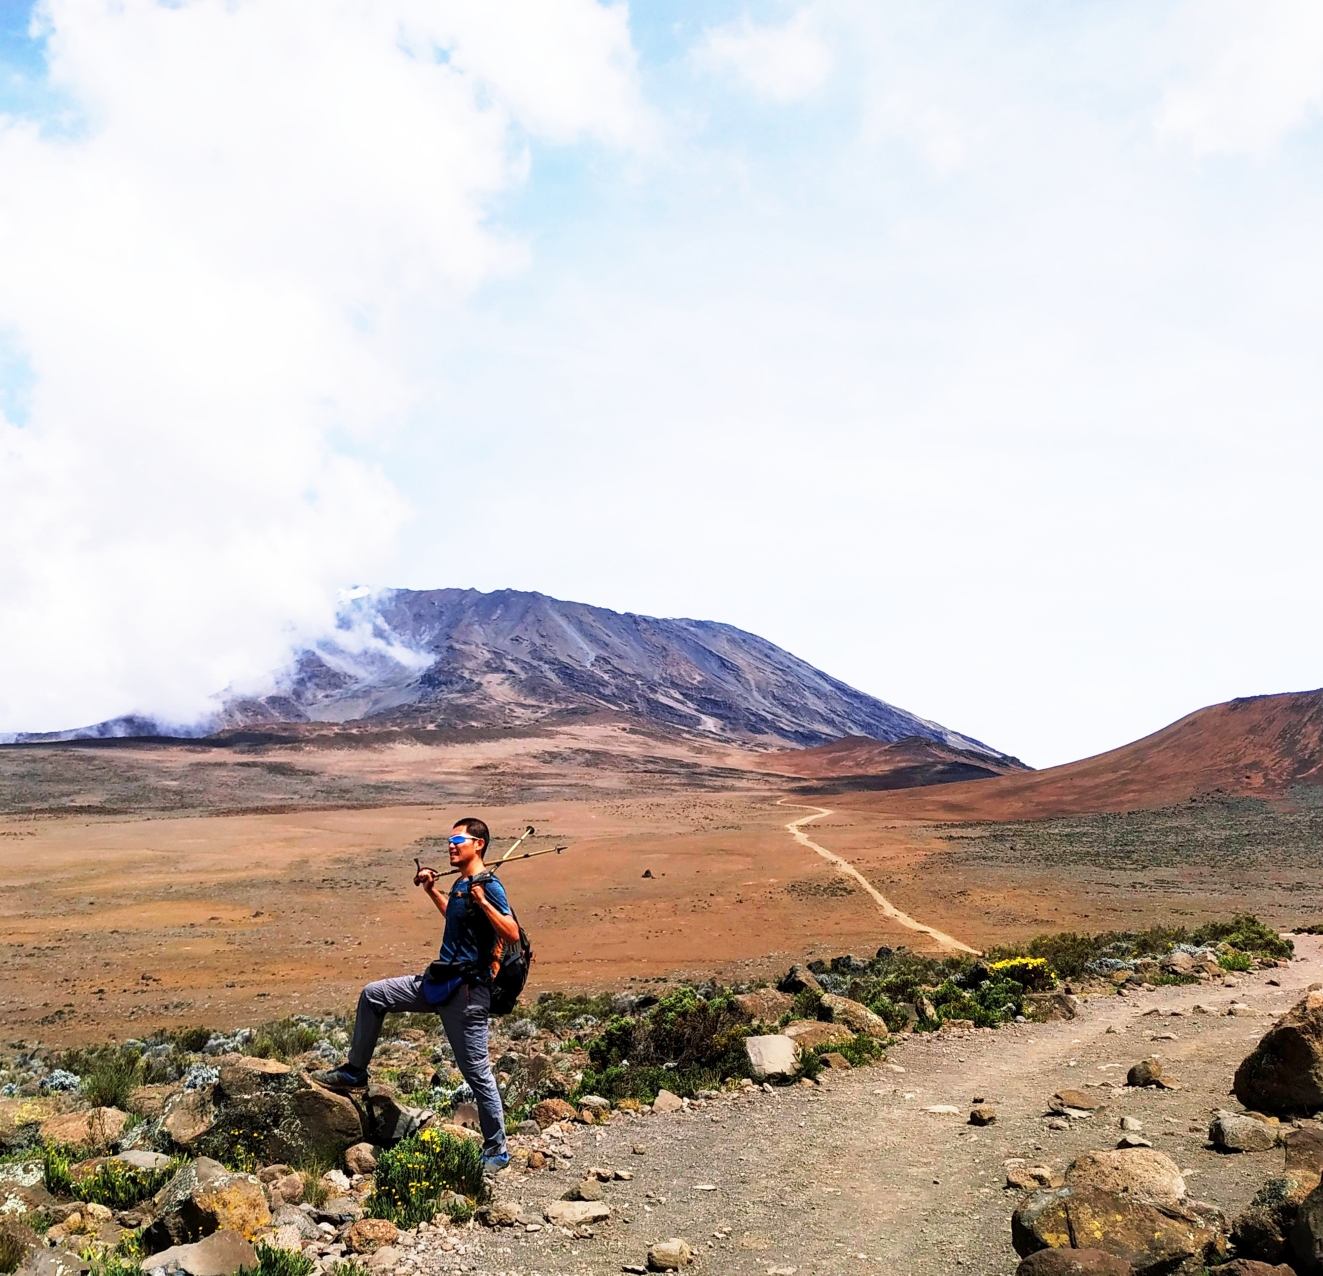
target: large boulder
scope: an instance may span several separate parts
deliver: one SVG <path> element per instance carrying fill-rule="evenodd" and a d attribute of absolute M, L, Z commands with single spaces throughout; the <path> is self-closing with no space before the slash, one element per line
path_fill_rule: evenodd
<path fill-rule="evenodd" d="M 359 1110 L 349 1098 L 316 1085 L 301 1073 L 273 1060 L 234 1055 L 222 1059 L 217 1082 L 212 1087 L 182 1093 L 167 1104 L 163 1127 L 173 1140 L 194 1154 L 232 1161 L 236 1153 L 257 1157 L 264 1162 L 298 1162 L 313 1154 L 335 1157 L 347 1146 L 362 1140 L 365 1134 Z"/>
<path fill-rule="evenodd" d="M 1246 1108 L 1279 1115 L 1323 1109 L 1323 990 L 1309 993 L 1273 1025 L 1237 1069 L 1233 1084 L 1234 1094 Z"/>
<path fill-rule="evenodd" d="M 1248 1206 L 1235 1220 L 1231 1234 L 1238 1255 L 1268 1263 L 1278 1263 L 1290 1258 L 1292 1236 L 1301 1205 L 1319 1183 L 1318 1173 L 1302 1180 L 1288 1173 L 1284 1176 L 1269 1178 L 1260 1188 Z"/>
<path fill-rule="evenodd" d="M 202 1157 L 181 1168 L 153 1199 L 153 1221 L 144 1235 L 145 1246 L 152 1251 L 191 1243 L 223 1228 L 249 1239 L 272 1222 L 265 1192 L 256 1176 L 231 1172 L 214 1160 Z"/>
<path fill-rule="evenodd" d="M 1214 1207 L 1189 1202 L 1165 1203 L 1146 1201 L 1133 1194 L 1067 1185 L 1060 1189 L 1041 1191 L 1023 1201 L 1012 1217 L 1012 1243 L 1022 1258 L 1046 1248 L 1101 1250 L 1127 1261 L 1138 1276 L 1201 1276 L 1204 1266 L 1226 1256 L 1226 1241 L 1222 1217 Z"/>
<path fill-rule="evenodd" d="M 824 1046 L 832 1046 L 839 1045 L 851 1040 L 855 1034 L 847 1025 L 816 1020 L 798 1020 L 790 1023 L 783 1030 L 783 1035 L 791 1039 L 802 1049 L 814 1049 Z"/>
<path fill-rule="evenodd" d="M 41 1138 L 49 1145 L 93 1148 L 104 1148 L 115 1142 L 123 1132 L 129 1119 L 127 1113 L 112 1107 L 98 1107 L 90 1109 L 72 1112 L 51 1117 L 40 1123 Z"/>
<path fill-rule="evenodd" d="M 1079 1188 L 1088 1188 L 1128 1195 L 1154 1203 L 1177 1203 L 1185 1197 L 1186 1186 L 1177 1163 L 1169 1156 L 1152 1148 L 1127 1148 L 1107 1151 L 1086 1152 L 1077 1157 L 1065 1171 L 1065 1186 Z"/>
<path fill-rule="evenodd" d="M 258 1261 L 254 1246 L 246 1239 L 234 1231 L 220 1230 L 196 1243 L 174 1246 L 142 1261 L 142 1271 L 149 1274 L 162 1273 L 183 1273 L 187 1276 L 233 1276 L 242 1267 L 256 1269 Z"/>
<path fill-rule="evenodd" d="M 823 994 L 820 1003 L 830 1011 L 833 1022 L 845 1025 L 855 1033 L 883 1039 L 890 1035 L 887 1025 L 883 1019 L 860 1002 L 832 994 Z"/>
<path fill-rule="evenodd" d="M 793 1039 L 784 1035 L 752 1036 L 745 1038 L 745 1048 L 751 1074 L 755 1079 L 762 1080 L 772 1077 L 793 1077 L 797 1070 L 800 1057 L 800 1045 Z"/>
<path fill-rule="evenodd" d="M 1016 1270 L 1016 1276 L 1132 1276 L 1133 1269 L 1129 1262 L 1115 1255 L 1099 1250 L 1087 1250 L 1064 1248 L 1050 1248 L 1037 1251 L 1022 1260 Z"/>
<path fill-rule="evenodd" d="M 1209 1126 L 1209 1140 L 1216 1147 L 1227 1152 L 1257 1152 L 1269 1150 L 1277 1144 L 1279 1130 L 1253 1117 L 1224 1110 L 1217 1110 Z"/>
<path fill-rule="evenodd" d="M 805 991 L 811 991 L 822 992 L 822 987 L 814 974 L 804 965 L 795 963 L 777 985 L 779 991 L 788 994 L 795 994 Z"/>
<path fill-rule="evenodd" d="M 754 1023 L 778 1024 L 782 1016 L 793 1010 L 793 996 L 772 988 L 762 988 L 737 996 L 735 1002 L 742 1012 Z"/>
<path fill-rule="evenodd" d="M 1320 1276 L 1323 1272 L 1323 1183 L 1314 1187 L 1299 1204 L 1290 1233 L 1290 1252 L 1287 1259 L 1301 1276 Z"/>

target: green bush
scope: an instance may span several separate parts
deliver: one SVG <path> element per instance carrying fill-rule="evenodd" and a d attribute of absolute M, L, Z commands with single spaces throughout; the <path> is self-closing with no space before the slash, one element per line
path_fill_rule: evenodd
<path fill-rule="evenodd" d="M 244 1052 L 252 1056 L 282 1061 L 301 1054 L 311 1048 L 321 1036 L 316 1029 L 288 1018 L 264 1023 L 257 1029 L 253 1040 Z"/>
<path fill-rule="evenodd" d="M 254 1247 L 258 1261 L 256 1267 L 240 1267 L 237 1276 L 309 1276 L 315 1266 L 313 1259 L 300 1252 L 259 1243 Z"/>
<path fill-rule="evenodd" d="M 1239 914 L 1228 922 L 1208 922 L 1191 933 L 1189 942 L 1201 945 L 1225 943 L 1242 953 L 1277 959 L 1289 959 L 1294 953 L 1293 941 L 1284 938 L 1274 929 L 1262 923 L 1253 914 Z"/>
<path fill-rule="evenodd" d="M 826 1053 L 839 1053 L 854 1067 L 865 1066 L 885 1057 L 885 1048 L 883 1043 L 877 1039 L 863 1034 L 858 1034 L 848 1041 L 830 1046 L 824 1046 L 807 1053 L 819 1058 Z M 802 1075 L 810 1075 L 806 1071 Z"/>
<path fill-rule="evenodd" d="M 718 1088 L 725 1078 L 719 1069 L 694 1065 L 671 1069 L 655 1066 L 611 1065 L 601 1070 L 586 1068 L 574 1093 L 576 1097 L 593 1094 L 615 1101 L 629 1097 L 650 1104 L 662 1088 L 683 1097 L 692 1097 L 700 1090 Z"/>
<path fill-rule="evenodd" d="M 171 1041 L 177 1050 L 193 1053 L 201 1051 L 213 1034 L 211 1029 L 203 1026 L 181 1029 L 167 1035 L 167 1039 Z"/>
<path fill-rule="evenodd" d="M 82 1075 L 82 1089 L 90 1104 L 95 1107 L 112 1107 L 124 1109 L 133 1091 L 142 1083 L 144 1070 L 139 1056 L 134 1052 L 116 1050 L 102 1053 Z"/>
<path fill-rule="evenodd" d="M 373 1276 L 371 1269 L 357 1259 L 346 1259 L 335 1264 L 330 1270 L 330 1276 Z"/>
<path fill-rule="evenodd" d="M 1246 972 L 1252 969 L 1252 960 L 1247 954 L 1232 949 L 1219 954 L 1218 963 L 1221 968 L 1230 971 Z"/>
<path fill-rule="evenodd" d="M 430 1128 L 410 1136 L 380 1156 L 376 1167 L 374 1190 L 364 1206 L 368 1216 L 386 1219 L 403 1228 L 409 1228 L 431 1219 L 438 1209 L 438 1201 L 442 1194 L 453 1191 L 481 1200 L 485 1194 L 481 1148 L 477 1141 L 448 1135 Z"/>

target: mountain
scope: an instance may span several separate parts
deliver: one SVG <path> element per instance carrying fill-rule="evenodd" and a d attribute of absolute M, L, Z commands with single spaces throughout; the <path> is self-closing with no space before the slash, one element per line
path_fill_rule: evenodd
<path fill-rule="evenodd" d="M 1144 738 L 1099 755 L 1041 771 L 1010 774 L 972 784 L 955 784 L 904 794 L 880 794 L 876 800 L 899 817 L 926 820 L 1035 820 L 1060 815 L 1153 809 L 1215 794 L 1237 797 L 1291 798 L 1316 804 L 1323 785 L 1323 691 L 1318 690 L 1243 698 L 1202 708 Z"/>
<path fill-rule="evenodd" d="M 915 736 L 988 759 L 1004 756 L 978 741 L 864 694 L 758 636 L 718 622 L 624 614 L 527 591 L 392 590 L 348 602 L 335 635 L 303 651 L 256 692 L 223 694 L 216 716 L 197 730 L 210 732 L 278 723 L 354 723 L 370 719 L 374 728 L 489 728 L 549 725 L 605 715 L 630 718 L 648 726 L 759 746 L 816 745 L 851 735 L 889 742 Z M 167 734 L 135 717 L 39 739 Z"/>
<path fill-rule="evenodd" d="M 827 744 L 766 754 L 760 758 L 759 768 L 809 780 L 796 790 L 802 794 L 824 796 L 854 791 L 883 791 L 983 779 L 1028 769 L 1015 758 L 995 757 L 914 735 L 891 743 L 852 735 Z"/>

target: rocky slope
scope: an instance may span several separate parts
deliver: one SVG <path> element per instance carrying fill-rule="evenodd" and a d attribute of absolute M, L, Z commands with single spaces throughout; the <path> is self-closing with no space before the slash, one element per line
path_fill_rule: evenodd
<path fill-rule="evenodd" d="M 347 607 L 339 634 L 299 654 L 291 666 L 274 674 L 259 694 L 226 694 L 208 731 L 275 723 L 354 723 L 370 718 L 376 727 L 525 727 L 607 715 L 628 717 L 654 728 L 691 732 L 739 743 L 814 745 L 851 735 L 889 742 L 915 736 L 986 758 L 1002 757 L 988 746 L 856 690 L 756 635 L 716 622 L 625 614 L 528 592 L 443 589 L 426 591 L 396 590 L 354 600 Z M 137 717 L 82 730 L 26 740 L 148 734 L 159 729 Z"/>

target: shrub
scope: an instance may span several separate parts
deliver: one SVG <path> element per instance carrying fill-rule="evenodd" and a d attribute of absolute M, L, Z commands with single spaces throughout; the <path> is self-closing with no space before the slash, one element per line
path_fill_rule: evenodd
<path fill-rule="evenodd" d="M 240 1267 L 237 1276 L 309 1276 L 314 1267 L 314 1260 L 301 1252 L 259 1243 L 254 1247 L 258 1261 L 256 1267 Z"/>
<path fill-rule="evenodd" d="M 1201 926 L 1191 933 L 1190 942 L 1199 945 L 1226 943 L 1242 953 L 1277 959 L 1290 958 L 1294 953 L 1293 941 L 1284 938 L 1274 929 L 1262 923 L 1253 914 L 1239 914 L 1227 922 L 1214 921 Z"/>
<path fill-rule="evenodd" d="M 48 1146 L 44 1152 L 44 1179 L 47 1190 L 57 1197 L 71 1197 L 78 1200 L 104 1205 L 115 1210 L 128 1209 L 153 1196 L 167 1183 L 185 1162 L 183 1158 L 174 1159 L 160 1170 L 139 1170 L 122 1162 L 104 1161 L 90 1173 L 82 1175 L 76 1180 L 70 1175 L 70 1164 L 82 1156 L 77 1150 Z"/>
<path fill-rule="evenodd" d="M 139 1056 L 133 1052 L 118 1050 L 100 1053 L 82 1074 L 82 1090 L 93 1107 L 107 1107 L 124 1108 L 131 1094 L 142 1082 L 144 1070 Z"/>
<path fill-rule="evenodd" d="M 832 1052 L 841 1054 L 854 1067 L 865 1066 L 885 1056 L 884 1044 L 875 1038 L 859 1034 L 850 1040 L 830 1047 L 822 1047 L 813 1053 L 820 1055 Z"/>
<path fill-rule="evenodd" d="M 46 1189 L 56 1198 L 67 1198 L 73 1196 L 73 1184 L 68 1170 L 73 1160 L 72 1154 L 66 1149 L 48 1145 L 43 1150 L 43 1178 Z"/>
<path fill-rule="evenodd" d="M 1218 963 L 1221 968 L 1230 971 L 1246 972 L 1252 969 L 1252 960 L 1247 954 L 1232 949 L 1219 954 Z"/>
<path fill-rule="evenodd" d="M 437 1211 L 439 1198 L 444 1192 L 457 1191 L 479 1200 L 485 1197 L 481 1148 L 477 1141 L 448 1135 L 429 1128 L 410 1136 L 382 1154 L 377 1163 L 374 1190 L 365 1205 L 368 1216 L 386 1219 L 403 1228 L 410 1228 L 431 1219 Z"/>
<path fill-rule="evenodd" d="M 200 1051 L 206 1044 L 213 1034 L 210 1028 L 199 1026 L 197 1027 L 181 1029 L 168 1035 L 168 1039 L 173 1043 L 177 1050 L 193 1053 Z"/>
<path fill-rule="evenodd" d="M 246 1049 L 246 1053 L 255 1057 L 283 1060 L 301 1054 L 311 1048 L 321 1036 L 318 1030 L 287 1016 L 286 1019 L 266 1022 L 257 1029 L 254 1039 Z"/>
<path fill-rule="evenodd" d="M 85 1257 L 89 1267 L 86 1276 L 141 1276 L 141 1268 L 137 1258 L 127 1258 L 115 1252 L 110 1252 L 103 1255 L 90 1255 Z"/>
<path fill-rule="evenodd" d="M 330 1276 L 373 1276 L 371 1270 L 363 1263 L 356 1259 L 346 1259 L 335 1264 L 330 1270 Z"/>

